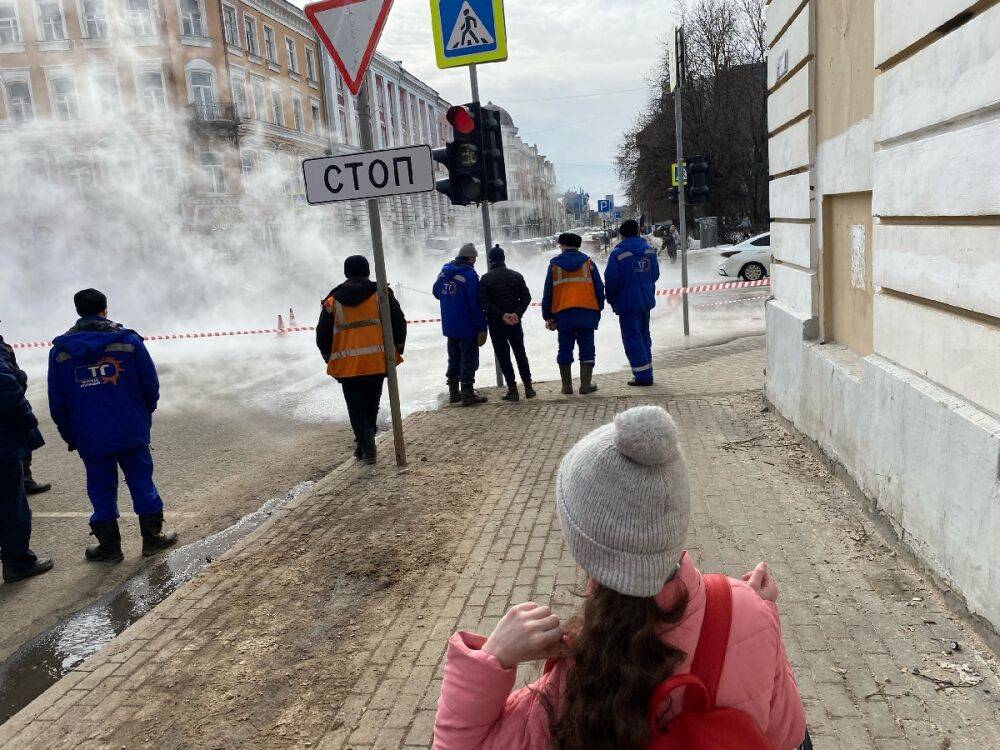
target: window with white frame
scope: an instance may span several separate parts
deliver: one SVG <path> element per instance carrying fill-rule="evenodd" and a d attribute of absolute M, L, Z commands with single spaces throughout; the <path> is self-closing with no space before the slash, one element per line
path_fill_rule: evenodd
<path fill-rule="evenodd" d="M 345 143 L 349 142 L 350 135 L 349 132 L 346 105 L 346 93 L 343 79 L 339 74 L 335 74 L 336 78 L 337 94 L 338 120 L 340 126 L 341 136 Z"/>
<path fill-rule="evenodd" d="M 159 190 L 163 189 L 167 192 L 177 191 L 180 181 L 180 176 L 177 159 L 167 151 L 151 154 L 150 163 L 150 172 L 154 189 Z"/>
<path fill-rule="evenodd" d="M 154 23 L 151 5 L 151 0 L 125 0 L 126 14 L 128 29 L 133 36 L 140 37 L 154 36 Z"/>
<path fill-rule="evenodd" d="M 271 95 L 273 120 L 274 124 L 284 127 L 284 119 L 282 98 L 280 90 L 272 90 Z"/>
<path fill-rule="evenodd" d="M 79 118 L 79 108 L 78 95 L 75 81 L 70 73 L 60 73 L 49 78 L 49 86 L 53 117 L 59 120 L 74 120 Z"/>
<path fill-rule="evenodd" d="M 188 36 L 200 37 L 205 35 L 204 17 L 200 0 L 180 0 L 181 26 L 183 35 Z"/>
<path fill-rule="evenodd" d="M 218 152 L 210 151 L 201 152 L 200 159 L 202 171 L 205 191 L 209 193 L 219 194 L 223 194 L 227 192 L 226 176 L 222 158 Z"/>
<path fill-rule="evenodd" d="M 81 0 L 80 6 L 82 15 L 81 22 L 83 32 L 85 37 L 91 39 L 102 39 L 108 36 L 107 18 L 104 0 Z"/>
<path fill-rule="evenodd" d="M 310 81 L 316 81 L 315 53 L 311 47 L 307 46 L 305 48 L 306 70 L 307 79 Z"/>
<path fill-rule="evenodd" d="M 15 3 L 8 0 L 4 2 L 0 2 L 0 45 L 16 44 L 21 42 L 21 36 L 19 22 Z"/>
<path fill-rule="evenodd" d="M 304 121 L 304 115 L 302 101 L 298 96 L 294 96 L 292 101 L 293 111 L 293 117 L 294 127 L 296 131 L 304 132 L 305 128 Z"/>
<path fill-rule="evenodd" d="M 244 14 L 244 32 L 246 43 L 246 47 L 249 54 L 259 56 L 260 52 L 257 34 L 257 30 L 256 21 L 254 17 Z"/>
<path fill-rule="evenodd" d="M 60 4 L 57 0 L 37 0 L 37 11 L 39 31 L 39 41 L 61 41 L 67 39 L 64 21 Z"/>
<path fill-rule="evenodd" d="M 249 149 L 241 151 L 241 167 L 243 178 L 245 193 L 254 194 L 258 193 L 259 177 L 259 173 L 258 166 L 259 162 L 257 152 Z"/>
<path fill-rule="evenodd" d="M 227 5 L 223 5 L 223 14 L 224 36 L 227 44 L 234 47 L 241 47 L 238 29 L 237 15 L 234 7 Z"/>
<path fill-rule="evenodd" d="M 5 88 L 8 119 L 14 123 L 25 123 L 34 120 L 34 110 L 29 80 L 11 80 L 8 75 L 5 79 Z"/>
<path fill-rule="evenodd" d="M 99 70 L 94 73 L 92 81 L 92 87 L 94 103 L 99 117 L 105 114 L 118 114 L 121 110 L 121 101 L 117 74 L 112 70 Z"/>
<path fill-rule="evenodd" d="M 320 103 L 315 100 L 310 100 L 310 106 L 313 132 L 317 134 L 322 134 L 324 131 L 322 120 L 321 109 Z"/>
<path fill-rule="evenodd" d="M 266 107 L 265 86 L 264 79 L 254 76 L 252 79 L 251 85 L 254 110 L 254 115 L 257 120 L 264 121 L 267 119 L 266 112 Z"/>
<path fill-rule="evenodd" d="M 80 197 L 86 197 L 91 194 L 97 183 L 97 176 L 95 167 L 92 161 L 82 158 L 68 165 L 64 172 L 67 183 Z"/>
<path fill-rule="evenodd" d="M 298 72 L 298 63 L 294 39 L 286 37 L 285 39 L 285 43 L 288 60 L 288 69 L 294 72 Z"/>
<path fill-rule="evenodd" d="M 277 64 L 278 62 L 278 56 L 276 44 L 276 39 L 274 29 L 266 25 L 263 26 L 265 56 L 268 61 Z"/>
<path fill-rule="evenodd" d="M 191 103 L 201 106 L 207 111 L 207 108 L 214 107 L 217 101 L 214 82 L 214 74 L 208 70 L 200 69 L 193 69 L 189 71 L 189 96 Z"/>
<path fill-rule="evenodd" d="M 158 114 L 166 111 L 165 90 L 163 76 L 161 70 L 148 70 L 140 72 L 137 76 L 137 87 L 140 110 L 145 114 Z"/>
<path fill-rule="evenodd" d="M 233 71 L 231 75 L 231 81 L 233 96 L 233 100 L 236 110 L 237 116 L 242 119 L 249 119 L 249 101 L 246 86 L 245 75 L 241 72 Z"/>

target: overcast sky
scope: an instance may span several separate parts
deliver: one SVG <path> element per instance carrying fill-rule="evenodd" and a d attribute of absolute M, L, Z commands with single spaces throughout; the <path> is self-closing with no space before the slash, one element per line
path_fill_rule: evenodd
<path fill-rule="evenodd" d="M 481 97 L 507 108 L 526 143 L 538 143 L 541 152 L 554 162 L 561 190 L 582 187 L 595 199 L 614 192 L 620 205 L 624 200 L 612 162 L 620 137 L 650 99 L 652 93 L 646 82 L 660 57 L 661 43 L 671 22 L 670 5 L 662 0 L 505 0 L 509 55 L 508 61 L 479 66 Z M 439 90 L 445 99 L 455 104 L 470 101 L 468 68 L 438 70 L 435 59 L 428 0 L 396 0 L 378 50 Z"/>

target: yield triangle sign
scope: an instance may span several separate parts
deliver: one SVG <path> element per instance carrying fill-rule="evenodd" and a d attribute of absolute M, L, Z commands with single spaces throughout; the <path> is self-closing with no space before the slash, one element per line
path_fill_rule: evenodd
<path fill-rule="evenodd" d="M 326 47 L 353 95 L 358 94 L 387 19 L 393 0 L 323 0 L 304 7 L 305 14 Z"/>

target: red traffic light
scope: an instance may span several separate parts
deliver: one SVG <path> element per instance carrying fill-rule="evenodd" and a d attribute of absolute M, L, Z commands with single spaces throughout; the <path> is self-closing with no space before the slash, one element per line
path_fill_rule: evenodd
<path fill-rule="evenodd" d="M 448 121 L 458 133 L 465 134 L 471 134 L 476 128 L 476 123 L 475 119 L 472 115 L 464 106 L 458 105 L 451 107 L 448 111 L 446 117 Z"/>

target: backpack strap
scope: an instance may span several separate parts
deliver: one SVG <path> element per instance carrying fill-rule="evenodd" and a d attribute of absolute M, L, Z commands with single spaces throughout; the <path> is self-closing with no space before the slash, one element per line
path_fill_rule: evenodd
<path fill-rule="evenodd" d="M 690 672 L 701 679 L 706 688 L 711 704 L 715 704 L 729 638 L 732 618 L 732 594 L 730 585 L 726 576 L 718 574 L 704 576 L 706 587 L 706 598 L 705 613 L 697 647 Z"/>

